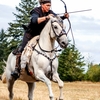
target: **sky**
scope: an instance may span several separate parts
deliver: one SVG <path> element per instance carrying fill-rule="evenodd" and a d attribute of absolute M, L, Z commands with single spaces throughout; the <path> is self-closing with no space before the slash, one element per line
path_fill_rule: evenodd
<path fill-rule="evenodd" d="M 82 56 L 84 56 L 87 63 L 92 62 L 95 64 L 99 64 L 100 62 L 100 45 L 99 47 L 100 39 L 100 16 L 99 12 L 100 12 L 99 0 L 64 0 L 67 6 L 67 11 L 70 12 L 82 10 L 93 9 L 90 11 L 75 13 L 69 13 L 69 20 L 70 18 L 72 28 L 75 41 L 75 45 L 77 49 L 81 52 Z M 9 21 L 10 22 L 14 22 L 12 21 L 15 20 L 15 17 L 14 17 L 12 12 L 17 13 L 15 7 L 18 6 L 21 1 L 22 0 L 0 0 L 0 29 L 2 28 L 6 30 L 7 30 Z M 59 0 L 52 0 L 52 5 L 51 9 L 56 13 L 64 13 L 64 7 L 63 3 Z M 72 40 L 72 36 L 70 31 L 68 35 L 70 39 L 71 40 Z M 68 27 L 68 23 L 66 19 L 64 22 L 65 22 L 66 27 Z"/>

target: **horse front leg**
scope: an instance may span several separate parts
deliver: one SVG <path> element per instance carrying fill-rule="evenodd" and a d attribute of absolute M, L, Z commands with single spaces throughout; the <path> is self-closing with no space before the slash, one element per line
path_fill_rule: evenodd
<path fill-rule="evenodd" d="M 54 73 L 53 76 L 53 81 L 58 83 L 60 91 L 60 93 L 59 100 L 63 100 L 63 89 L 64 83 L 63 82 L 59 77 L 58 73 Z"/>
<path fill-rule="evenodd" d="M 35 82 L 33 83 L 26 82 L 28 86 L 28 100 L 33 100 L 33 91 L 35 87 Z"/>
<path fill-rule="evenodd" d="M 43 82 L 47 85 L 49 92 L 49 96 L 50 100 L 54 100 L 54 98 L 51 86 L 51 81 L 47 78 L 43 72 L 40 71 L 35 75 L 37 80 L 39 80 Z"/>
<path fill-rule="evenodd" d="M 9 100 L 13 100 L 13 86 L 15 81 L 16 80 L 12 78 L 8 80 L 8 85 L 7 83 L 8 87 L 9 95 Z"/>

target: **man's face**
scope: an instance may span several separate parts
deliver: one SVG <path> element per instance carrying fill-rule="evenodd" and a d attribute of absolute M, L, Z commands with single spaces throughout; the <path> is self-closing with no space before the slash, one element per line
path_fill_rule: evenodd
<path fill-rule="evenodd" d="M 43 12 L 48 12 L 50 10 L 51 4 L 52 3 L 46 3 L 41 5 L 42 7 Z"/>

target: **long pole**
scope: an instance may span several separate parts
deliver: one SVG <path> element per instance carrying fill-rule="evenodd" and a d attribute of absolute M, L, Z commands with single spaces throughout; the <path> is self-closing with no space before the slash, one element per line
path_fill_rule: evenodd
<path fill-rule="evenodd" d="M 85 9 L 87 10 L 82 10 L 70 12 L 68 12 L 69 14 L 74 13 L 83 12 L 87 11 L 91 11 L 93 9 Z M 56 14 L 58 15 L 65 14 L 63 13 L 59 13 L 61 14 Z"/>
<path fill-rule="evenodd" d="M 82 10 L 78 11 L 68 12 L 69 13 L 76 13 L 80 12 L 91 11 L 93 9 L 85 9 L 87 10 Z"/>

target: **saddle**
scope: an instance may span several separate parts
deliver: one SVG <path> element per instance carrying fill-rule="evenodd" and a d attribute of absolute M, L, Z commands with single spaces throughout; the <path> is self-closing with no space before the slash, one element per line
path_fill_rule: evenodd
<path fill-rule="evenodd" d="M 37 43 L 37 41 L 39 38 L 39 36 L 36 36 L 30 40 L 25 47 L 21 55 L 20 63 L 21 67 L 21 68 L 25 68 L 27 73 L 27 74 L 32 76 L 33 74 L 33 66 L 32 68 L 28 67 L 30 62 L 31 56 L 33 51 L 33 47 L 35 47 Z"/>

